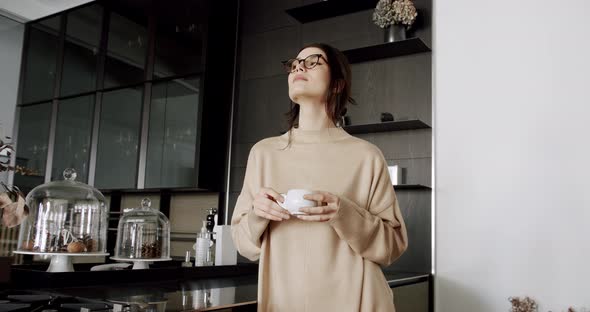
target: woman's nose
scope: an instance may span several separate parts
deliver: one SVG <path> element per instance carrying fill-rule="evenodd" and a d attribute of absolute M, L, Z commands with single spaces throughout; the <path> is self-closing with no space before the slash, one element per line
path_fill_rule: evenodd
<path fill-rule="evenodd" d="M 301 71 L 305 71 L 305 68 L 303 64 L 304 61 L 303 60 L 299 61 L 300 60 L 296 61 L 297 63 L 295 70 L 295 72 Z"/>

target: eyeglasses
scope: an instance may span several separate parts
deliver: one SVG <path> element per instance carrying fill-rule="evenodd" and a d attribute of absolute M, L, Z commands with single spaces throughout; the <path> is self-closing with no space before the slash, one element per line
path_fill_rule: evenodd
<path fill-rule="evenodd" d="M 287 73 L 291 73 L 296 71 L 297 67 L 297 65 L 303 62 L 304 67 L 307 69 L 311 69 L 318 65 L 323 65 L 319 63 L 320 58 L 322 58 L 327 62 L 326 58 L 321 54 L 312 54 L 303 59 L 292 59 L 285 61 L 282 62 L 285 70 Z"/>

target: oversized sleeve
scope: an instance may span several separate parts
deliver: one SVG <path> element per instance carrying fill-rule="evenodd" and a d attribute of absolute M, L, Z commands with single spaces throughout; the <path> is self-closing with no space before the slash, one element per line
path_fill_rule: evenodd
<path fill-rule="evenodd" d="M 372 173 L 371 186 L 360 185 L 357 187 L 370 187 L 367 204 L 362 206 L 350 199 L 340 196 L 340 203 L 337 213 L 329 222 L 340 238 L 348 243 L 351 249 L 366 259 L 385 266 L 389 265 L 403 254 L 408 245 L 407 232 L 389 175 L 386 162 L 381 152 L 380 151 L 365 164 Z"/>
<path fill-rule="evenodd" d="M 255 152 L 253 147 L 249 154 L 243 186 L 235 206 L 231 221 L 231 231 L 234 244 L 241 255 L 252 261 L 258 260 L 260 255 L 261 238 L 269 223 L 268 219 L 262 218 L 256 215 L 253 210 L 253 202 L 255 195 L 260 190 L 260 176 L 259 167 L 256 162 Z"/>

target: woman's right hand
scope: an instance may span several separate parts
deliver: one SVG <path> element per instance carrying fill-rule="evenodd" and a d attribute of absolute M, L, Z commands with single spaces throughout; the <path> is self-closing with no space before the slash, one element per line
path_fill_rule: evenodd
<path fill-rule="evenodd" d="M 276 201 L 284 202 L 283 196 L 274 190 L 270 188 L 261 188 L 259 192 L 256 195 L 253 202 L 253 208 L 256 215 L 263 218 L 274 221 L 281 221 L 289 219 L 290 215 L 288 211 L 280 206 Z"/>

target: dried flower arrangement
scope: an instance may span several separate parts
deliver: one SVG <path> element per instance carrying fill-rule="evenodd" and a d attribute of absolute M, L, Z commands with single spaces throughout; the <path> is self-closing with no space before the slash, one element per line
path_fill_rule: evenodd
<path fill-rule="evenodd" d="M 1 223 L 2 225 L 10 228 L 18 226 L 28 214 L 29 210 L 25 203 L 24 195 L 23 194 L 18 187 L 8 185 L 3 182 L 0 182 L 1 187 L 0 192 L 0 209 Z M 14 149 L 10 143 L 6 142 L 0 137 L 0 153 L 5 152 L 8 157 L 8 160 L 2 161 L 0 159 L 0 172 L 14 170 L 16 169 L 10 165 L 10 157 Z M 10 137 L 5 137 L 5 139 L 10 140 Z"/>
<path fill-rule="evenodd" d="M 511 302 L 512 306 L 511 312 L 536 312 L 538 308 L 538 306 L 536 302 L 532 299 L 527 296 L 523 300 L 518 297 L 510 297 L 508 300 Z"/>
<path fill-rule="evenodd" d="M 521 299 L 518 297 L 510 297 L 508 300 L 511 302 L 512 306 L 510 312 L 534 312 L 538 311 L 538 306 L 535 300 L 534 300 L 527 296 L 527 297 Z M 567 312 L 576 312 L 572 307 L 568 307 Z"/>
<path fill-rule="evenodd" d="M 4 151 L 7 155 L 8 159 L 4 161 L 0 160 L 0 172 L 14 170 L 15 168 L 11 166 L 10 165 L 10 157 L 14 149 L 11 144 L 12 143 L 5 142 L 1 136 L 0 138 L 0 153 L 1 155 Z M 3 138 L 10 141 L 10 137 L 5 137 Z"/>
<path fill-rule="evenodd" d="M 408 29 L 413 24 L 417 16 L 416 8 L 411 0 L 380 0 L 377 5 L 373 14 L 373 20 L 375 24 L 382 28 L 384 28 L 396 24 L 400 24 L 405 25 Z"/>

